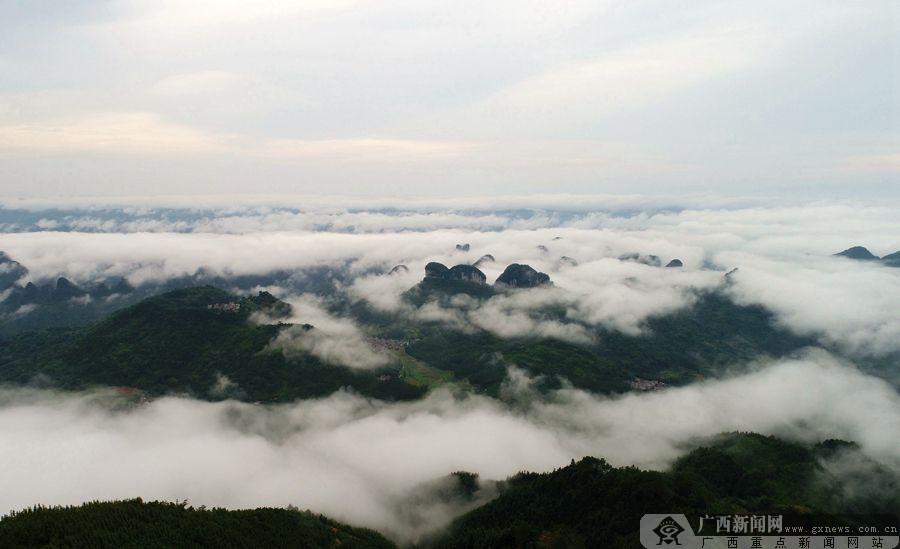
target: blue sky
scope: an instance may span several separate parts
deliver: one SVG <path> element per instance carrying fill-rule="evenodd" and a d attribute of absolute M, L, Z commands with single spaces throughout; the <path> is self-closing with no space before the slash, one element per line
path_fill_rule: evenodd
<path fill-rule="evenodd" d="M 668 1 L 590 2 L 472 1 L 446 2 L 339 0 L 298 2 L 215 0 L 135 0 L 59 2 L 0 2 L 0 196 L 234 193 L 413 195 L 548 193 L 638 193 L 785 194 L 814 197 L 899 195 L 900 146 L 897 105 L 900 101 L 900 9 L 895 2 L 674 2 Z"/>

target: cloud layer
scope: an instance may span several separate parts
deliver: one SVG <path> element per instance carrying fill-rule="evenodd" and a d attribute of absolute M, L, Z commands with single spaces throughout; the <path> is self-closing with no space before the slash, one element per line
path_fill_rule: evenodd
<path fill-rule="evenodd" d="M 832 257 L 839 250 L 862 243 L 880 256 L 900 249 L 896 209 L 889 204 L 820 203 L 804 205 L 669 209 L 651 198 L 638 213 L 621 211 L 641 204 L 636 198 L 611 203 L 611 211 L 584 211 L 592 200 L 560 196 L 549 204 L 572 209 L 517 211 L 434 209 L 461 202 L 406 204 L 417 209 L 396 211 L 350 211 L 330 206 L 325 198 L 308 210 L 262 209 L 261 205 L 200 213 L 182 209 L 146 212 L 141 220 L 122 221 L 112 215 L 91 230 L 126 232 L 25 232 L 4 234 L 4 251 L 29 268 L 35 281 L 63 275 L 78 281 L 124 275 L 134 286 L 203 273 L 228 277 L 277 273 L 284 277 L 302 279 L 310 268 L 340 269 L 344 283 L 337 289 L 387 312 L 403 310 L 401 295 L 420 279 L 426 262 L 470 263 L 487 253 L 498 259 L 481 267 L 492 282 L 508 263 L 526 263 L 551 275 L 556 288 L 496 297 L 480 308 L 460 300 L 451 311 L 431 305 L 408 314 L 489 329 L 503 336 L 541 334 L 584 343 L 591 338 L 583 327 L 599 326 L 637 334 L 648 318 L 668 314 L 690 305 L 698 292 L 721 287 L 725 271 L 738 268 L 727 291 L 740 304 L 761 304 L 774 311 L 783 326 L 856 355 L 900 352 L 900 269 Z M 683 269 L 667 269 L 616 259 L 630 253 L 684 261 Z M 77 227 L 90 212 L 60 214 L 49 210 L 38 212 L 48 229 L 59 223 Z M 536 320 L 536 312 L 550 304 L 565 310 L 565 324 Z M 533 207 L 541 197 L 493 203 Z M 382 275 L 398 264 L 408 265 L 409 272 Z M 455 250 L 458 243 L 470 243 L 470 251 Z"/>
<path fill-rule="evenodd" d="M 269 407 L 231 402 L 213 403 L 167 397 L 130 410 L 110 410 L 113 394 L 59 394 L 45 391 L 3 389 L 0 393 L 0 507 L 4 511 L 38 503 L 50 504 L 140 496 L 235 508 L 293 504 L 381 530 L 405 542 L 446 523 L 460 508 L 424 507 L 418 519 L 410 519 L 406 503 L 423 484 L 456 470 L 474 471 L 486 478 L 503 478 L 522 469 L 546 471 L 586 454 L 605 457 L 615 464 L 662 469 L 712 432 L 750 430 L 808 442 L 834 437 L 858 441 L 866 455 L 900 472 L 900 449 L 895 435 L 900 429 L 900 397 L 892 387 L 822 353 L 796 360 L 764 365 L 743 376 L 651 393 L 603 399 L 577 390 L 560 390 L 544 400 L 530 393 L 529 380 L 514 369 L 503 393 L 507 402 L 471 395 L 461 398 L 439 390 L 418 403 L 388 404 L 341 392 L 323 399 Z"/>

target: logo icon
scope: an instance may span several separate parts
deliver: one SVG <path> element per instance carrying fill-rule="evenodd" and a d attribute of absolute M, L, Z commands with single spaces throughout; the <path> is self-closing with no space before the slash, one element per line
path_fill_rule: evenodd
<path fill-rule="evenodd" d="M 657 527 L 652 530 L 659 538 L 659 540 L 656 545 L 661 545 L 663 544 L 670 545 L 674 543 L 674 545 L 681 545 L 677 537 L 685 530 L 682 526 L 670 516 L 668 516 L 661 520 Z"/>

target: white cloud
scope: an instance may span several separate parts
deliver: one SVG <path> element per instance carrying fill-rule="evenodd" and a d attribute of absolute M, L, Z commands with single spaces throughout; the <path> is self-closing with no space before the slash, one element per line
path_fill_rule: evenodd
<path fill-rule="evenodd" d="M 475 262 L 482 254 L 493 254 L 498 261 L 482 267 L 490 283 L 511 263 L 526 263 L 552 276 L 556 289 L 493 299 L 481 311 L 441 309 L 433 304 L 415 313 L 419 319 L 492 327 L 496 333 L 551 333 L 573 340 L 585 341 L 581 326 L 602 326 L 636 334 L 649 317 L 669 314 L 691 304 L 697 292 L 719 287 L 725 271 L 740 267 L 730 291 L 742 303 L 760 303 L 773 311 L 783 326 L 856 354 L 881 354 L 898 351 L 899 331 L 896 296 L 900 296 L 900 271 L 879 265 L 865 265 L 831 257 L 837 251 L 861 243 L 880 256 L 900 249 L 900 226 L 890 201 L 882 205 L 830 203 L 776 207 L 741 207 L 654 211 L 665 203 L 650 201 L 644 213 L 539 212 L 525 217 L 510 213 L 427 210 L 443 203 L 399 202 L 416 210 L 397 212 L 347 211 L 324 197 L 300 212 L 236 204 L 229 210 L 165 221 L 152 214 L 129 221 L 107 221 L 90 213 L 59 222 L 87 230 L 208 231 L 182 234 L 137 232 L 128 234 L 55 232 L 5 234 L 4 251 L 30 269 L 32 279 L 50 279 L 62 274 L 77 281 L 124 275 L 134 284 L 197 273 L 200 269 L 224 276 L 298 271 L 315 266 L 348 267 L 351 278 L 345 290 L 385 311 L 402 311 L 401 294 L 421 278 L 426 262 L 437 261 L 450 265 Z M 663 263 L 679 257 L 686 267 L 669 270 L 615 259 L 628 252 L 659 256 Z M 543 298 L 565 307 L 566 325 L 537 325 Z M 541 198 L 496 199 L 490 203 L 509 207 L 536 205 Z M 603 198 L 569 197 L 549 204 L 576 207 L 580 199 L 586 208 Z M 402 263 L 411 271 L 390 277 L 371 274 Z M 611 209 L 626 208 L 641 203 L 636 198 L 610 203 Z M 563 266 L 558 260 L 564 255 L 579 261 L 577 266 Z M 456 252 L 455 244 L 471 243 L 469 252 Z M 466 206 L 466 200 L 449 200 L 447 204 Z M 312 232 L 320 228 L 351 233 Z M 386 199 L 373 205 L 388 206 Z"/>
<path fill-rule="evenodd" d="M 681 88 L 703 82 L 715 76 L 740 71 L 753 62 L 764 38 L 745 29 L 732 27 L 698 32 L 636 45 L 605 53 L 595 58 L 575 61 L 514 84 L 460 113 L 453 113 L 453 117 L 461 117 L 472 126 L 481 127 L 479 120 L 488 121 L 492 127 L 507 133 L 511 127 L 519 131 L 539 133 L 588 126 L 611 113 L 622 114 L 653 101 L 658 101 Z"/>
<path fill-rule="evenodd" d="M 390 362 L 389 357 L 368 345 L 362 332 L 351 320 L 336 317 L 328 313 L 314 296 L 306 294 L 286 299 L 291 304 L 293 312 L 292 317 L 286 321 L 296 325 L 281 330 L 277 337 L 270 343 L 270 347 L 281 350 L 288 356 L 299 351 L 310 353 L 327 363 L 357 369 L 371 369 L 385 366 Z M 302 324 L 310 324 L 314 328 L 306 329 Z"/>
<path fill-rule="evenodd" d="M 549 471 L 585 454 L 604 457 L 616 465 L 663 468 L 708 435 L 724 431 L 753 431 L 809 442 L 835 437 L 858 441 L 866 455 L 900 472 L 896 434 L 900 426 L 900 399 L 893 387 L 817 353 L 802 360 L 777 363 L 740 377 L 647 394 L 604 399 L 575 390 L 560 390 L 547 400 L 521 397 L 513 407 L 479 395 L 458 399 L 441 390 L 413 403 L 389 404 L 339 392 L 328 398 L 268 407 L 231 402 L 213 403 L 166 397 L 131 410 L 112 412 L 102 403 L 113 396 L 2 390 L 0 396 L 0 511 L 34 505 L 71 504 L 89 500 L 140 497 L 237 508 L 295 505 L 353 523 L 379 529 L 402 541 L 415 541 L 423 532 L 445 525 L 460 508 L 426 514 L 427 523 L 411 521 L 403 506 L 422 484 L 457 470 L 472 471 L 496 480 L 523 470 Z M 527 391 L 527 383 L 509 384 L 507 392 Z"/>
<path fill-rule="evenodd" d="M 0 151 L 74 151 L 78 152 L 101 151 L 121 153 L 168 153 L 183 154 L 221 152 L 225 150 L 226 144 L 222 139 L 192 128 L 162 120 L 157 114 L 144 112 L 106 113 L 39 124 L 27 124 L 0 126 Z"/>
<path fill-rule="evenodd" d="M 241 79 L 239 75 L 226 71 L 209 70 L 173 75 L 163 78 L 150 88 L 150 92 L 165 95 L 178 96 L 196 94 L 204 94 L 217 93 L 239 84 Z"/>

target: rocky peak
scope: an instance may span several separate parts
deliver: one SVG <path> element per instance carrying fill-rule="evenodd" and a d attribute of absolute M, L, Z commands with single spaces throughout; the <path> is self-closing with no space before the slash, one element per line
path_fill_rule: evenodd
<path fill-rule="evenodd" d="M 867 248 L 860 246 L 855 246 L 833 255 L 851 259 L 865 261 L 872 261 L 880 259 L 870 252 Z"/>
<path fill-rule="evenodd" d="M 456 244 L 455 248 L 457 251 L 461 251 L 466 252 L 470 251 L 470 245 L 469 243 L 465 243 L 463 244 Z"/>
<path fill-rule="evenodd" d="M 13 260 L 4 252 L 0 251 L 0 292 L 11 287 L 20 279 L 28 273 L 28 270 L 18 262 Z"/>
<path fill-rule="evenodd" d="M 425 279 L 444 279 L 449 270 L 446 266 L 440 263 L 436 262 L 429 262 L 425 267 Z"/>
<path fill-rule="evenodd" d="M 486 284 L 486 275 L 476 267 L 471 265 L 457 265 L 449 269 L 445 277 L 447 280 L 459 280 L 471 282 L 481 285 Z"/>
<path fill-rule="evenodd" d="M 479 267 L 486 264 L 495 262 L 494 256 L 490 254 L 485 254 L 478 259 L 473 265 Z"/>
<path fill-rule="evenodd" d="M 522 264 L 510 264 L 498 278 L 496 282 L 497 285 L 515 288 L 529 288 L 552 284 L 548 275 L 537 271 L 528 265 Z"/>
<path fill-rule="evenodd" d="M 53 300 L 64 300 L 85 295 L 86 292 L 64 277 L 60 277 L 56 282 L 56 286 L 52 294 Z"/>
<path fill-rule="evenodd" d="M 482 285 L 486 285 L 486 277 L 483 272 L 473 265 L 460 264 L 448 269 L 445 265 L 435 262 L 431 262 L 426 265 L 425 270 L 425 280 L 467 281 Z"/>
<path fill-rule="evenodd" d="M 668 268 L 676 268 L 683 267 L 683 262 L 679 259 L 675 258 L 677 259 L 673 259 L 666 264 L 667 269 Z"/>
<path fill-rule="evenodd" d="M 408 273 L 409 269 L 406 265 L 402 264 L 397 264 L 389 271 L 388 275 L 401 274 Z"/>
<path fill-rule="evenodd" d="M 621 254 L 618 259 L 622 261 L 628 261 L 635 262 L 651 266 L 658 267 L 662 266 L 662 263 L 659 257 L 655 255 L 643 255 L 636 253 Z"/>

